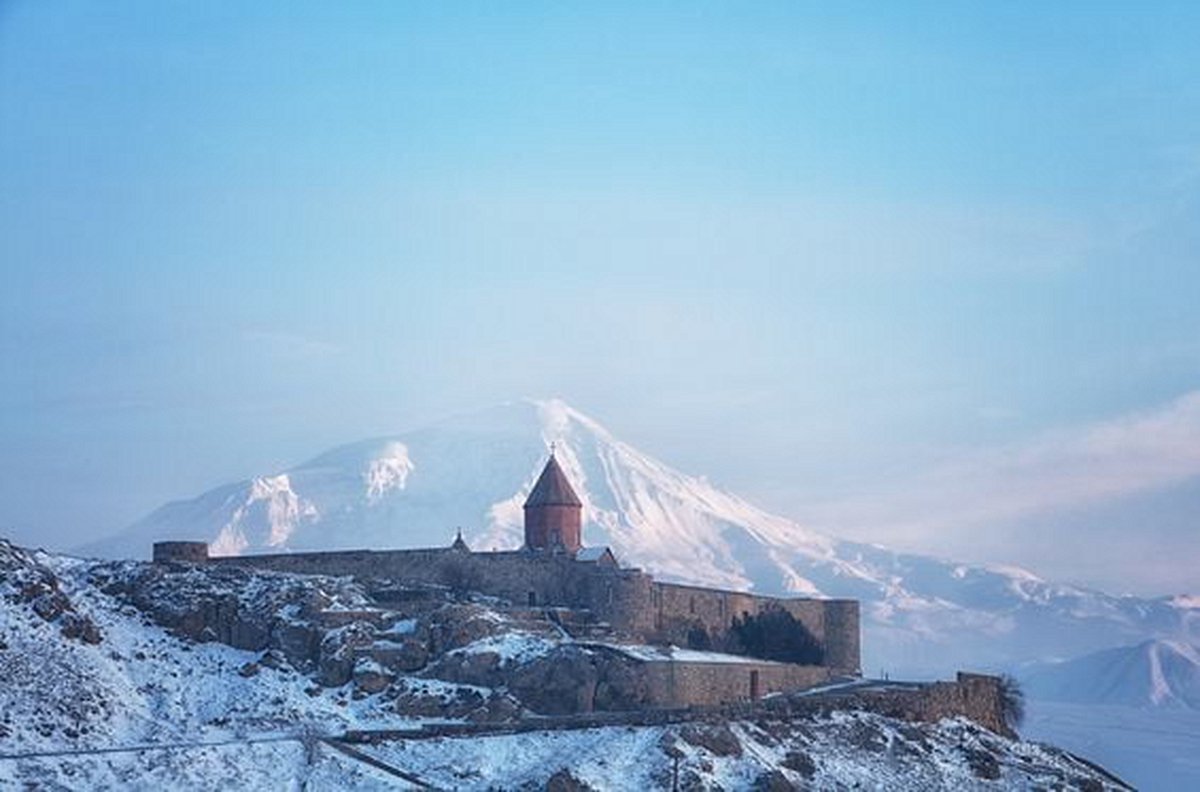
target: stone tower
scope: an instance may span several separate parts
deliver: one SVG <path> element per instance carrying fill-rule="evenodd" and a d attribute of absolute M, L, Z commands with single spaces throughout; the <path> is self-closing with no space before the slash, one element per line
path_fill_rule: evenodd
<path fill-rule="evenodd" d="M 553 452 L 524 505 L 525 545 L 526 549 L 535 551 L 560 550 L 574 555 L 581 548 L 581 526 L 582 504 L 555 458 Z"/>

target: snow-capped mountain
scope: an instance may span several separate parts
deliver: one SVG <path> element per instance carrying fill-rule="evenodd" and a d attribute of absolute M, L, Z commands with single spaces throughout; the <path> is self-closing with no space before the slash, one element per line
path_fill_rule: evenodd
<path fill-rule="evenodd" d="M 1200 710 L 1200 647 L 1179 641 L 1147 640 L 1136 645 L 1100 651 L 1060 663 L 1039 665 L 1030 669 L 1023 677 L 1027 694 L 1044 699 L 1092 704 L 1106 704 L 1148 707 L 1185 707 Z"/>
<path fill-rule="evenodd" d="M 672 580 L 775 593 L 859 598 L 863 603 L 865 671 L 937 675 L 961 666 L 1004 669 L 1022 661 L 1068 656 L 1156 637 L 1200 639 L 1200 609 L 1193 600 L 1119 597 L 1047 582 L 1019 569 L 972 566 L 836 539 L 760 509 L 698 477 L 683 474 L 623 443 L 593 420 L 558 400 L 512 403 L 401 435 L 343 446 L 286 471 L 224 486 L 189 500 L 167 504 L 114 538 L 84 549 L 109 557 L 147 557 L 153 540 L 205 539 L 215 554 L 318 549 L 449 545 L 458 526 L 475 550 L 514 548 L 522 542 L 522 504 L 543 464 L 550 443 L 584 503 L 584 544 L 611 546 L 621 560 Z"/>

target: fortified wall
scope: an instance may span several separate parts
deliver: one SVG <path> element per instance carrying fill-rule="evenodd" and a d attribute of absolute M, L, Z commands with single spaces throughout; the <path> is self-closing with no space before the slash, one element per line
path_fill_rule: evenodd
<path fill-rule="evenodd" d="M 583 609 L 634 640 L 702 649 L 721 645 L 735 618 L 758 615 L 774 608 L 784 609 L 803 625 L 823 650 L 824 665 L 837 674 L 858 674 L 860 665 L 858 601 L 773 597 L 656 581 L 640 569 L 619 567 L 609 554 L 597 560 L 583 560 L 560 553 L 537 553 L 524 550 L 475 553 L 465 549 L 363 550 L 209 557 L 205 543 L 165 542 L 154 545 L 154 561 L 240 566 L 288 573 L 351 576 L 363 579 L 390 579 L 442 585 L 465 591 L 476 591 L 521 605 Z M 695 639 L 703 634 L 703 644 Z"/>
<path fill-rule="evenodd" d="M 521 606 L 585 609 L 596 620 L 608 623 L 617 632 L 639 642 L 702 649 L 725 647 L 736 621 L 784 610 L 808 633 L 820 656 L 808 666 L 821 668 L 819 674 L 785 670 L 804 666 L 780 664 L 784 669 L 760 668 L 764 689 L 781 689 L 784 684 L 860 673 L 859 612 L 858 601 L 774 597 L 657 581 L 637 568 L 622 568 L 605 548 L 581 548 L 579 531 L 581 504 L 552 455 L 525 505 L 526 547 L 520 551 L 472 552 L 460 536 L 451 547 L 408 550 L 362 550 L 211 557 L 204 542 L 161 542 L 154 545 L 154 561 L 231 565 L 291 573 L 353 576 L 362 579 L 386 579 L 443 585 L 461 591 L 477 591 Z M 736 678 L 739 689 L 750 690 L 750 682 L 737 675 L 697 669 L 697 678 L 714 673 L 708 682 L 679 682 L 688 687 L 726 684 L 720 680 Z M 660 688 L 677 690 L 676 680 L 666 680 Z M 767 677 L 779 684 L 765 685 Z"/>

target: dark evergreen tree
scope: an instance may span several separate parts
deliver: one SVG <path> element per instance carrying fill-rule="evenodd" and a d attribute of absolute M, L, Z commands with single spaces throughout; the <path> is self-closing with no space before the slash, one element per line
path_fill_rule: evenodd
<path fill-rule="evenodd" d="M 1024 720 L 1025 716 L 1025 699 L 1023 690 L 1017 680 L 1012 676 L 1005 674 L 1000 679 L 1000 700 L 1001 714 L 1006 725 L 1015 732 Z"/>
<path fill-rule="evenodd" d="M 772 607 L 756 615 L 744 614 L 734 619 L 730 632 L 730 651 L 763 659 L 810 665 L 822 664 L 824 657 L 823 649 L 809 630 L 789 612 L 783 608 Z"/>

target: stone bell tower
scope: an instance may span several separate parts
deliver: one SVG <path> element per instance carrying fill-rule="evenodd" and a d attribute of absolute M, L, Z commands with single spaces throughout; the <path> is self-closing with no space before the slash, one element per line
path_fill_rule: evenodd
<path fill-rule="evenodd" d="M 550 457 L 524 505 L 525 549 L 535 551 L 558 550 L 574 555 L 580 548 L 582 504 L 556 460 L 552 449 Z"/>

